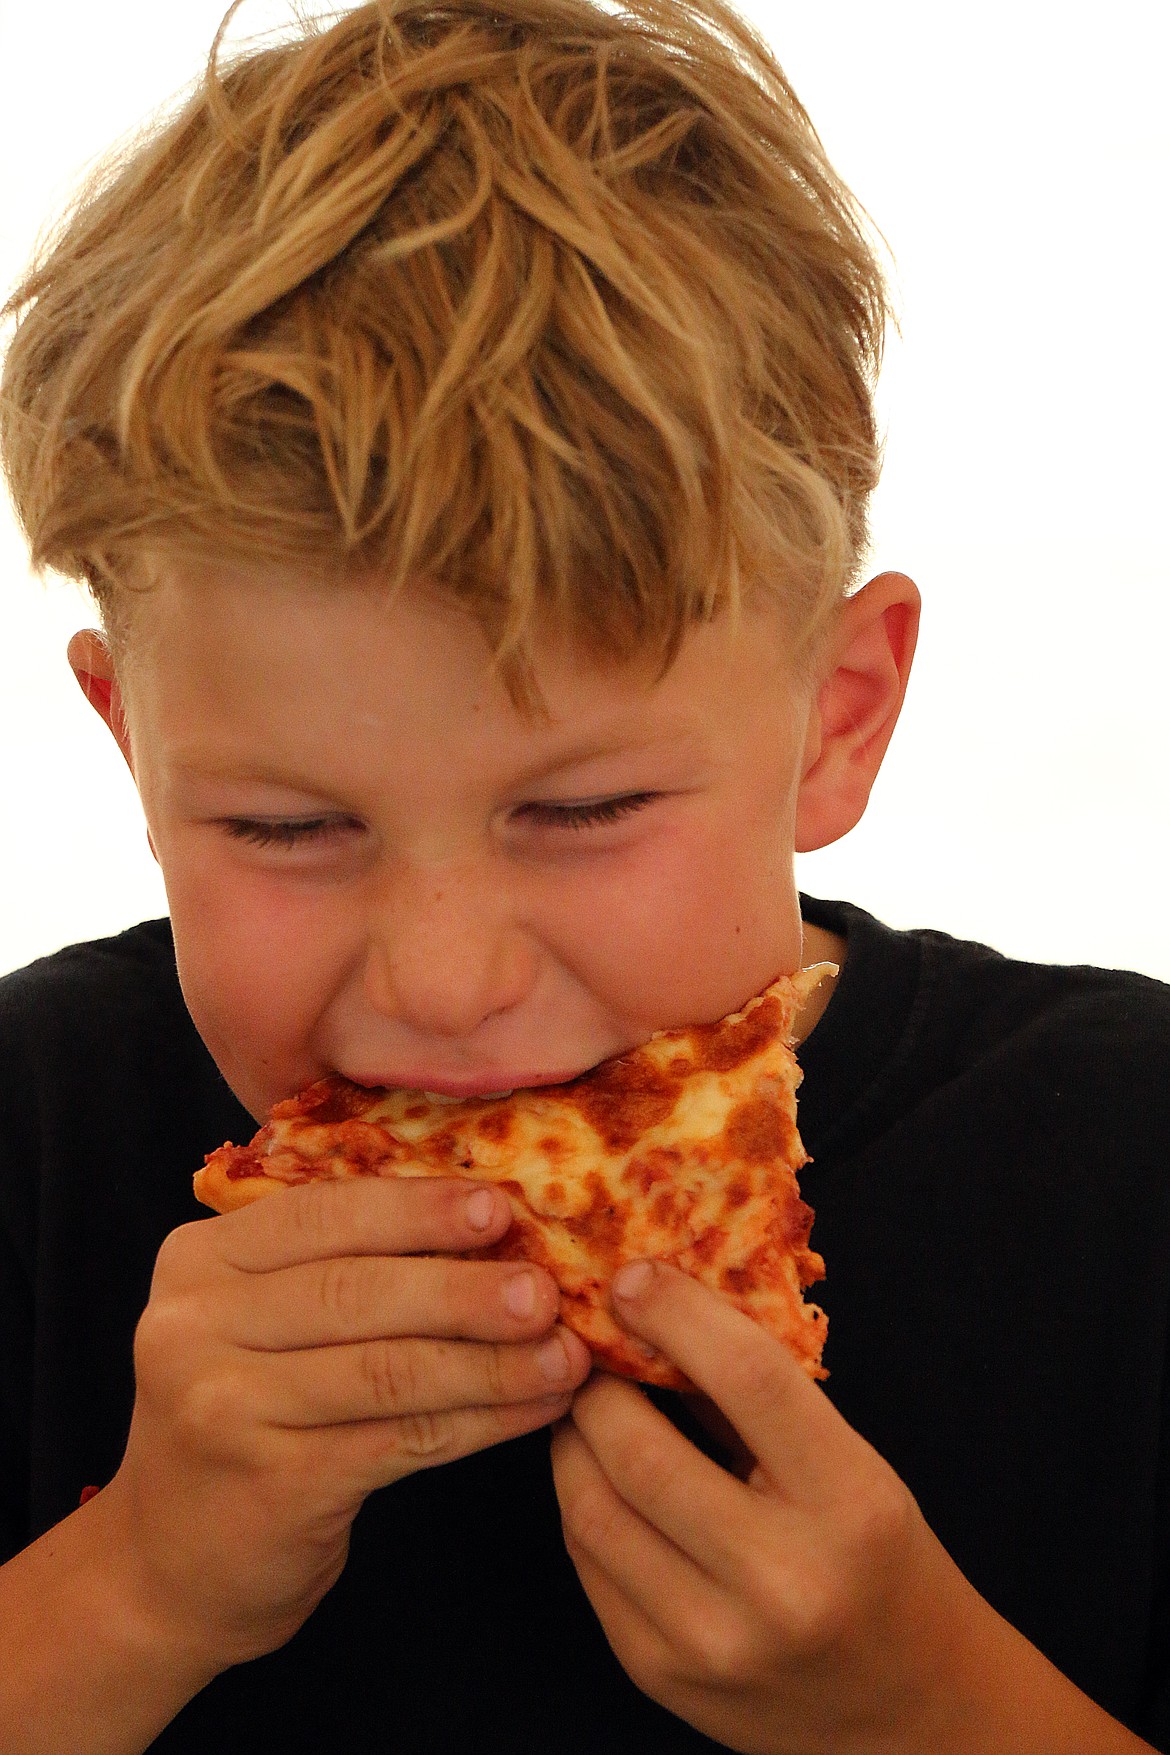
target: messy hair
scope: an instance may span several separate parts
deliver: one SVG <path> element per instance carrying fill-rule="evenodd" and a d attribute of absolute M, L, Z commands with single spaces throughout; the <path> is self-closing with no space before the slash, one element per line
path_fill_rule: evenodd
<path fill-rule="evenodd" d="M 298 17 L 296 36 L 223 51 L 227 14 L 194 95 L 96 171 L 3 308 L 16 322 L 0 389 L 0 452 L 34 564 L 87 583 L 109 622 L 151 555 L 222 556 L 385 580 L 426 579 L 453 593 L 481 622 L 512 689 L 523 687 L 535 627 L 547 613 L 614 658 L 651 651 L 666 667 L 688 628 L 758 587 L 784 605 L 794 645 L 806 644 L 859 573 L 880 457 L 872 397 L 889 305 L 864 214 L 832 169 L 811 123 L 767 45 L 723 0 L 625 0 L 618 11 L 591 0 L 378 0 L 326 18 Z"/>

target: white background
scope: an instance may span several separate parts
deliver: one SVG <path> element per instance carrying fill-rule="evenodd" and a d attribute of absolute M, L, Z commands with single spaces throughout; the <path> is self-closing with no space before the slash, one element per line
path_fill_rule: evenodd
<path fill-rule="evenodd" d="M 742 8 L 768 35 L 833 158 L 892 246 L 903 338 L 891 337 L 880 408 L 888 438 L 870 571 L 894 566 L 916 576 L 926 600 L 922 642 L 905 714 L 865 822 L 838 847 L 800 861 L 799 878 L 812 893 L 848 896 L 897 925 L 930 924 L 1036 959 L 1126 965 L 1170 980 L 1167 593 L 1166 187 L 1170 114 L 1161 85 L 1167 47 L 1163 5 L 1118 0 L 1106 11 L 1025 0 L 982 0 L 978 9 L 912 0 L 753 1 Z M 109 932 L 166 907 L 127 774 L 64 667 L 65 638 L 93 616 L 68 585 L 32 581 L 14 522 L 0 506 L 0 729 L 4 782 L 0 971 L 78 938 Z M 222 11 L 220 0 L 95 0 L 38 7 L 0 0 L 0 281 L 7 287 L 87 162 L 197 73 Z M 240 28 L 250 33 L 288 15 L 270 0 L 249 0 Z"/>

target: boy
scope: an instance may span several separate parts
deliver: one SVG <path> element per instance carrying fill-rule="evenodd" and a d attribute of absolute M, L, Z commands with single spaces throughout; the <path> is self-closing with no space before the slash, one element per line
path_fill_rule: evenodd
<path fill-rule="evenodd" d="M 834 841 L 859 819 L 899 711 L 913 653 L 918 593 L 901 574 L 855 586 L 877 453 L 870 398 L 884 307 L 880 278 L 851 207 L 774 62 L 729 12 L 642 0 L 620 19 L 579 0 L 363 6 L 300 42 L 243 58 L 96 191 L 25 286 L 4 382 L 4 459 L 35 558 L 90 581 L 104 626 L 71 642 L 73 669 L 130 762 L 167 887 L 171 919 L 48 959 L 4 983 L 3 1242 L 3 1746 L 10 1751 L 452 1750 L 1127 1751 L 1170 1746 L 1163 1365 L 1168 1270 L 1166 990 L 1133 976 L 1029 967 L 932 933 L 894 934 L 846 905 L 797 903 L 792 853 Z M 831 1324 L 826 1395 L 761 1330 L 680 1274 L 644 1263 L 614 1282 L 614 1310 L 704 1392 L 692 1407 L 591 1372 L 542 1272 L 461 1258 L 507 1224 L 489 1189 L 418 1180 L 300 1189 L 222 1218 L 198 1218 L 188 1179 L 204 1153 L 323 1072 L 460 1094 L 566 1078 L 667 1026 L 715 1019 L 797 964 L 826 958 L 843 972 L 801 1019 L 802 1117 Z"/>

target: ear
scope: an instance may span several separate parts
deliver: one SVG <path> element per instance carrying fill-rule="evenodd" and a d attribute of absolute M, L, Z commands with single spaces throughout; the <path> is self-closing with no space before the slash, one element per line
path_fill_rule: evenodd
<path fill-rule="evenodd" d="M 917 639 L 921 602 L 917 588 L 906 575 L 885 572 L 843 602 L 821 666 L 821 678 L 809 715 L 797 808 L 795 851 L 810 852 L 834 843 L 859 822 L 902 707 Z"/>
<path fill-rule="evenodd" d="M 67 651 L 70 666 L 85 696 L 109 728 L 133 774 L 134 770 L 130 738 L 121 695 L 108 645 L 101 633 L 92 628 L 77 631 L 70 639 Z"/>

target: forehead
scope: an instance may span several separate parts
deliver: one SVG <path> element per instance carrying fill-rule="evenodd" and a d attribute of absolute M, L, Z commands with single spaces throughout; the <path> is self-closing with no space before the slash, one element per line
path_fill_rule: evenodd
<path fill-rule="evenodd" d="M 376 584 L 238 567 L 170 562 L 155 569 L 150 588 L 136 601 L 126 644 L 125 681 L 131 714 L 153 733 L 212 743 L 288 740 L 304 744 L 377 736 L 438 747 L 451 744 L 457 730 L 486 750 L 554 752 L 565 742 L 605 745 L 693 737 L 795 704 L 798 688 L 786 658 L 782 619 L 771 605 L 753 605 L 735 628 L 727 618 L 690 630 L 666 675 L 648 654 L 622 661 L 597 657 L 573 632 L 542 625 L 533 638 L 534 678 L 546 711 L 541 715 L 517 707 L 498 672 L 487 637 L 471 613 L 440 589 L 416 584 L 391 597 Z"/>

